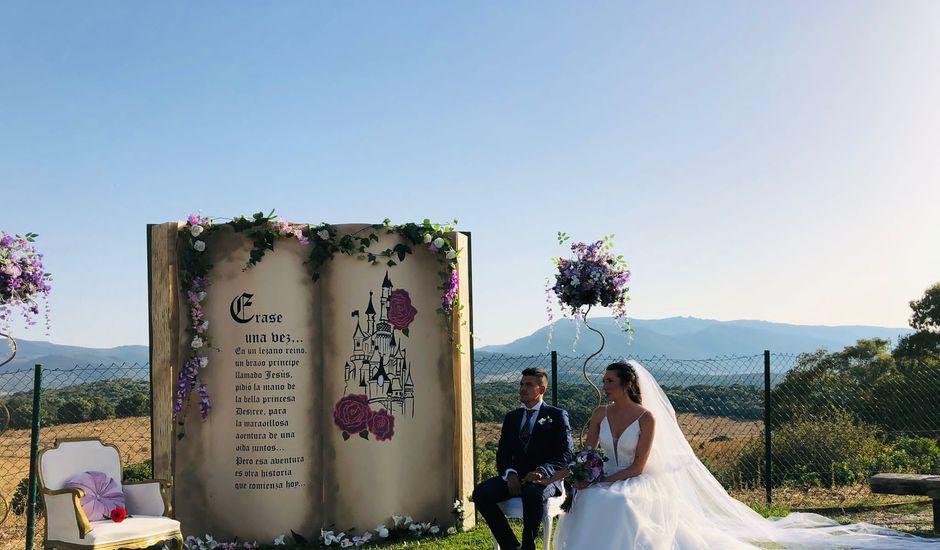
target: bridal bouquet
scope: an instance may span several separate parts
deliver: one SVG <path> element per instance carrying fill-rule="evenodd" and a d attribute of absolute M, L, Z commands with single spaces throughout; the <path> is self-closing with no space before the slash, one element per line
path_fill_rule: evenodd
<path fill-rule="evenodd" d="M 589 447 L 580 451 L 575 455 L 574 459 L 568 466 L 570 480 L 575 481 L 581 481 L 592 483 L 600 480 L 603 476 L 604 464 L 608 459 L 601 448 L 593 449 Z"/>
<path fill-rule="evenodd" d="M 568 473 L 565 480 L 569 486 L 566 498 L 561 508 L 566 512 L 570 511 L 576 490 L 570 487 L 570 484 L 575 481 L 581 481 L 591 483 L 598 481 L 603 477 L 604 468 L 604 464 L 608 459 L 601 448 L 584 448 L 575 455 L 573 461 L 567 465 Z"/>

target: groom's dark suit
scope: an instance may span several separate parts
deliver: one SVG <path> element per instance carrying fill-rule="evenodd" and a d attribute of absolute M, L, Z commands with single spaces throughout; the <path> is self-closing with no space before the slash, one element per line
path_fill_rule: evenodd
<path fill-rule="evenodd" d="M 523 425 L 526 414 L 524 407 L 509 412 L 504 419 L 496 457 L 498 476 L 481 482 L 474 490 L 473 499 L 477 509 L 485 519 L 501 548 L 507 550 L 521 548 L 504 515 L 497 504 L 511 498 L 506 478 L 509 470 L 515 470 L 521 481 L 529 472 L 537 471 L 550 478 L 556 470 L 566 467 L 573 455 L 573 445 L 568 413 L 562 409 L 542 403 L 534 422 L 529 422 L 531 428 L 527 439 Z M 523 515 L 522 550 L 534 550 L 534 544 L 544 510 L 546 500 L 561 493 L 561 481 L 544 487 L 538 484 L 526 484 L 522 486 Z"/>

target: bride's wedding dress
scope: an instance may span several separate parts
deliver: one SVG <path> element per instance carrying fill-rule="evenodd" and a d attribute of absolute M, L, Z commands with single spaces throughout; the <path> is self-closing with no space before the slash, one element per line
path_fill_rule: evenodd
<path fill-rule="evenodd" d="M 637 373 L 639 385 L 644 397 L 643 405 L 656 419 L 656 429 L 651 453 L 643 473 L 639 476 L 612 483 L 598 483 L 576 492 L 571 511 L 561 518 L 555 537 L 555 549 L 562 550 L 721 550 L 784 548 L 789 549 L 875 549 L 892 550 L 923 549 L 940 550 L 940 539 L 925 539 L 864 523 L 843 526 L 818 514 L 794 513 L 784 518 L 766 519 L 730 496 L 695 455 L 680 429 L 670 402 L 650 373 L 637 362 L 630 361 Z M 640 433 L 639 418 L 616 438 L 605 415 L 600 427 L 599 443 L 608 458 L 605 468 L 606 477 L 629 467 L 633 461 Z"/>

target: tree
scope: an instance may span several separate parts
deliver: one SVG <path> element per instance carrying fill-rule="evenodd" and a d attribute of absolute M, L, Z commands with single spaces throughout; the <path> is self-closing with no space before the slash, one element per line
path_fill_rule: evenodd
<path fill-rule="evenodd" d="M 910 320 L 910 326 L 918 332 L 901 338 L 895 353 L 895 357 L 907 359 L 940 359 L 940 282 L 925 290 L 923 298 L 909 302 L 913 313 Z"/>
<path fill-rule="evenodd" d="M 772 390 L 773 418 L 775 426 L 780 422 L 804 420 L 816 415 L 825 415 L 837 411 L 847 411 L 863 421 L 879 423 L 879 400 L 876 393 L 879 386 L 899 376 L 895 358 L 889 353 L 890 341 L 879 338 L 861 340 L 837 353 L 822 349 L 815 352 L 801 354 L 798 359 L 798 366 L 787 374 L 784 380 Z"/>

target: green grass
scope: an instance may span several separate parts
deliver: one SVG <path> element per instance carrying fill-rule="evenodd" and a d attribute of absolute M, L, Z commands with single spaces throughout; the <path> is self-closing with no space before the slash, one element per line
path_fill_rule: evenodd
<path fill-rule="evenodd" d="M 492 539 L 488 527 L 480 520 L 476 528 L 453 536 L 447 536 L 429 537 L 418 540 L 371 545 L 363 548 L 373 549 L 392 550 L 421 548 L 431 550 L 484 550 L 492 547 Z M 765 517 L 776 516 L 786 516 L 790 511 L 788 507 L 777 505 L 768 506 L 752 504 L 752 508 Z M 928 524 L 924 529 L 900 529 L 901 531 L 927 538 L 940 538 L 940 533 L 931 531 Z M 835 519 L 845 524 L 860 520 L 852 514 L 836 515 Z M 922 504 L 905 507 L 899 507 L 895 512 L 914 512 L 925 509 Z M 510 520 L 510 524 L 518 537 L 521 537 L 521 521 L 515 520 Z M 778 545 L 768 543 L 757 546 L 771 550 L 782 548 Z M 536 542 L 536 548 L 541 548 L 542 541 L 540 537 Z M 266 549 L 283 550 L 285 547 L 265 547 Z M 868 518 L 861 517 L 863 521 Z"/>
<path fill-rule="evenodd" d="M 471 549 L 478 550 L 492 548 L 492 538 L 488 527 L 481 521 L 476 528 L 451 536 L 428 537 L 417 540 L 370 545 L 361 548 L 387 550 L 410 549 L 419 548 L 431 550 L 467 550 Z M 521 537 L 521 521 L 515 520 L 509 520 L 517 537 Z M 264 546 L 264 550 L 283 550 L 285 546 Z M 542 541 L 540 536 L 536 542 L 536 547 L 541 549 Z"/>

